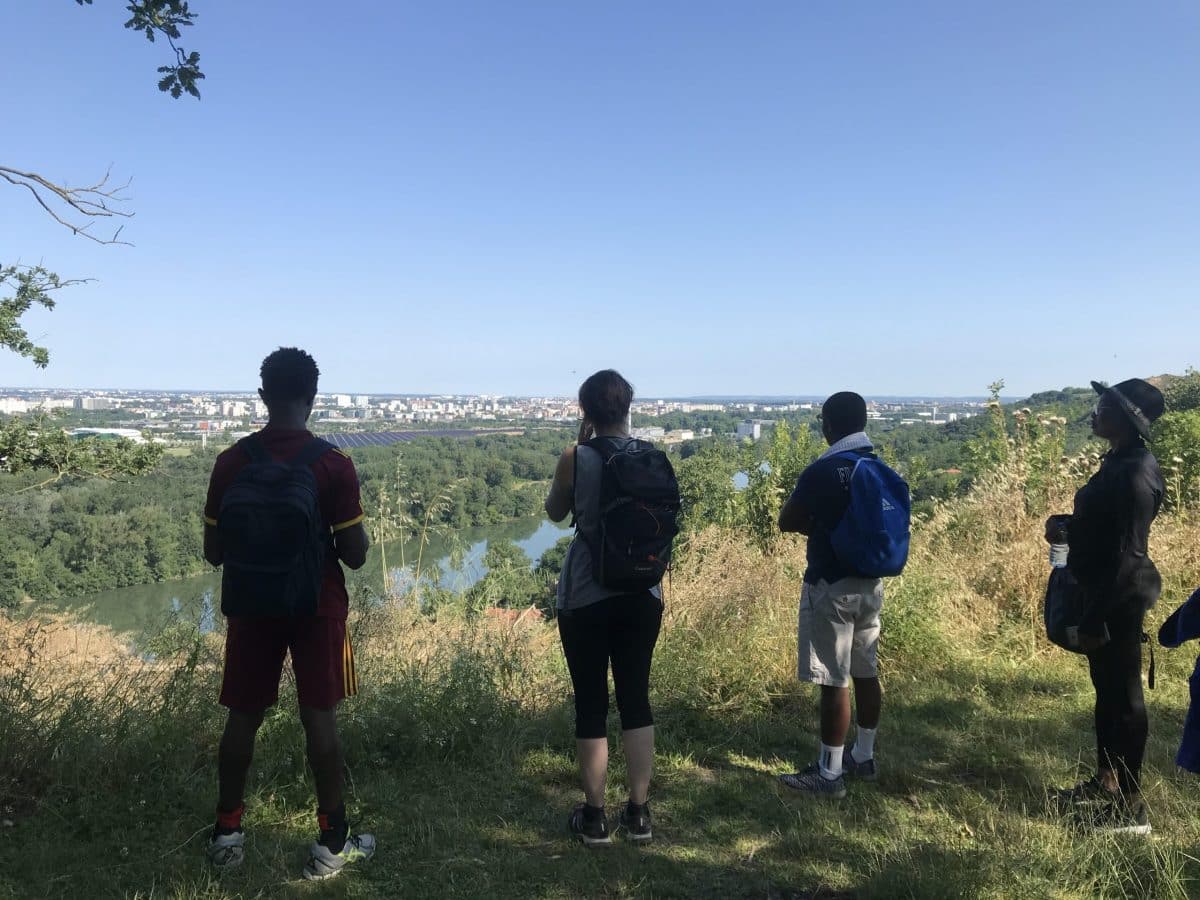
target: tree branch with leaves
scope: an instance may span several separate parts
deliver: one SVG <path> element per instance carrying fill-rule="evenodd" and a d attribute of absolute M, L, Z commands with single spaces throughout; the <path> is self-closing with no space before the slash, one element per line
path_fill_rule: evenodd
<path fill-rule="evenodd" d="M 35 305 L 49 310 L 54 308 L 55 302 L 50 293 L 81 282 L 81 280 L 66 280 L 40 266 L 9 265 L 0 267 L 0 290 L 11 286 L 13 296 L 0 298 L 0 346 L 32 360 L 36 367 L 45 368 L 49 361 L 48 349 L 35 344 L 19 321 L 22 315 Z"/>
<path fill-rule="evenodd" d="M 129 181 L 114 183 L 111 178 L 111 165 L 97 182 L 82 186 L 74 186 L 48 178 L 35 171 L 0 164 L 0 179 L 15 187 L 25 189 L 46 214 L 74 234 L 101 244 L 129 244 L 121 238 L 123 223 L 110 234 L 97 234 L 92 229 L 99 221 L 131 218 L 133 213 L 121 207 Z M 179 45 L 183 28 L 192 26 L 196 17 L 185 0 L 131 0 L 124 9 L 130 14 L 123 27 L 143 33 L 150 42 L 164 37 L 174 54 L 174 65 L 159 66 L 159 89 L 177 99 L 185 93 L 200 99 L 197 83 L 205 77 L 199 66 L 199 53 L 187 51 Z M 47 292 L 87 281 L 83 279 L 64 279 L 41 266 L 0 265 L 0 287 L 14 286 L 17 292 L 9 297 L 0 296 L 0 349 L 8 349 L 34 361 L 35 365 L 44 368 L 49 360 L 48 350 L 34 345 L 18 322 L 20 315 L 35 305 L 51 310 L 54 305 Z M 92 5 L 94 0 L 76 0 L 77 5 Z"/>
<path fill-rule="evenodd" d="M 181 28 L 193 26 L 196 15 L 189 10 L 187 0 L 133 0 L 125 7 L 131 17 L 123 24 L 126 29 L 142 32 L 150 42 L 155 42 L 157 37 L 165 38 L 174 54 L 176 64 L 160 66 L 157 71 L 163 76 L 158 83 L 159 90 L 170 93 L 172 97 L 178 99 L 185 92 L 199 100 L 200 94 L 196 83 L 206 77 L 199 67 L 199 52 L 188 52 L 176 43 L 182 39 Z M 92 5 L 93 0 L 76 0 L 78 5 Z"/>
<path fill-rule="evenodd" d="M 71 477 L 114 477 L 143 474 L 154 468 L 163 453 L 160 445 L 73 438 L 46 416 L 0 418 L 0 471 L 16 474 L 29 470 L 48 471 L 50 477 L 21 489 L 34 490 Z M 133 213 L 121 208 L 129 182 L 112 183 L 111 166 L 95 184 L 73 187 L 24 168 L 0 165 L 0 180 L 28 192 L 47 215 L 74 234 L 101 244 L 129 244 L 121 238 L 122 224 L 110 234 L 94 234 L 92 227 L 105 220 L 132 218 Z M 16 264 L 0 265 L 0 350 L 8 350 L 44 369 L 49 363 L 49 349 L 38 345 L 21 324 L 21 317 L 35 306 L 51 311 L 56 305 L 52 293 L 88 279 L 66 279 L 40 265 Z M 143 34 L 151 43 L 163 37 L 173 53 L 173 64 L 158 66 L 158 89 L 178 99 L 185 93 L 199 99 L 198 82 L 206 77 L 199 67 L 200 54 L 181 47 L 182 29 L 192 26 L 196 17 L 185 0 L 130 0 L 124 8 L 130 14 L 123 27 Z M 79 6 L 93 6 L 93 0 L 75 0 Z"/>
<path fill-rule="evenodd" d="M 138 444 L 126 439 L 112 440 L 73 437 L 48 415 L 43 415 L 12 417 L 0 423 L 0 471 L 16 475 L 31 471 L 48 472 L 48 477 L 20 488 L 17 493 L 44 488 L 68 478 L 95 477 L 108 479 L 146 474 L 155 468 L 162 457 L 162 445 L 151 443 Z"/>

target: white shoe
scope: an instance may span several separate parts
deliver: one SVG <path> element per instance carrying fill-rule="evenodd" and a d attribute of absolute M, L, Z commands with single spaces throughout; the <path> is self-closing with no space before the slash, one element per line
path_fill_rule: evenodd
<path fill-rule="evenodd" d="M 212 835 L 206 849 L 206 854 L 213 867 L 220 871 L 228 870 L 236 867 L 244 861 L 244 852 L 245 834 L 240 829 L 230 834 L 222 835 Z"/>
<path fill-rule="evenodd" d="M 342 850 L 338 853 L 334 853 L 327 847 L 319 843 L 314 843 L 310 850 L 310 857 L 304 868 L 303 876 L 307 880 L 323 880 L 337 876 L 349 864 L 368 859 L 374 854 L 376 847 L 375 838 L 370 834 L 348 835 Z"/>

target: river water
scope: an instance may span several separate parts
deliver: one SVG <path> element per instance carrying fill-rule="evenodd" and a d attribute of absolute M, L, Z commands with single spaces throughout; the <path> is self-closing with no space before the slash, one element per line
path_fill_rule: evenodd
<path fill-rule="evenodd" d="M 123 588 L 82 597 L 40 604 L 39 609 L 69 612 L 84 621 L 105 625 L 139 643 L 181 621 L 199 622 L 202 631 L 213 629 L 219 605 L 220 572 L 214 572 L 191 578 Z M 462 529 L 447 535 L 433 535 L 420 555 L 423 580 L 439 579 L 441 586 L 461 593 L 487 574 L 482 562 L 489 540 L 510 540 L 520 546 L 534 565 L 559 539 L 571 533 L 567 526 L 532 517 L 496 525 Z M 384 549 L 393 586 L 412 582 L 419 548 L 416 542 L 389 542 Z M 367 564 L 356 574 L 383 593 L 383 565 L 379 546 L 372 547 Z"/>

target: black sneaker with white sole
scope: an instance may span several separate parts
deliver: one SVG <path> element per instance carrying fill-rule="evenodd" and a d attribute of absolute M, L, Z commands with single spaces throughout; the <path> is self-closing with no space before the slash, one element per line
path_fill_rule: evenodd
<path fill-rule="evenodd" d="M 1114 834 L 1149 835 L 1152 830 L 1146 805 L 1141 799 L 1126 802 L 1122 797 L 1108 802 L 1076 807 L 1073 817 L 1076 823 L 1081 827 L 1102 833 Z"/>
<path fill-rule="evenodd" d="M 311 846 L 309 858 L 303 870 L 303 877 L 307 880 L 326 880 L 342 873 L 347 866 L 369 859 L 374 855 L 376 848 L 375 838 L 370 834 L 349 834 L 341 850 L 336 853 L 318 841 Z"/>
<path fill-rule="evenodd" d="M 859 763 L 853 756 L 853 744 L 844 750 L 843 757 L 843 775 L 848 778 L 870 782 L 875 781 L 878 776 L 876 763 L 873 756 L 867 760 Z"/>
<path fill-rule="evenodd" d="M 568 820 L 568 829 L 585 847 L 594 848 L 610 846 L 612 842 L 608 829 L 607 821 L 602 808 L 597 816 L 588 816 L 584 804 L 578 804 L 571 813 Z"/>
<path fill-rule="evenodd" d="M 618 820 L 620 829 L 625 833 L 626 839 L 635 842 L 649 842 L 652 838 L 652 818 L 648 802 L 640 805 L 635 804 L 631 801 L 622 807 Z"/>
<path fill-rule="evenodd" d="M 818 764 L 814 763 L 800 772 L 787 774 L 780 776 L 781 783 L 794 790 L 827 799 L 840 799 L 846 796 L 846 784 L 844 775 L 840 774 L 835 778 L 829 780 L 821 774 Z"/>
<path fill-rule="evenodd" d="M 1061 814 L 1068 814 L 1080 806 L 1108 805 L 1119 798 L 1119 793 L 1106 787 L 1096 775 L 1069 788 L 1054 790 L 1050 796 L 1050 804 L 1055 811 Z"/>

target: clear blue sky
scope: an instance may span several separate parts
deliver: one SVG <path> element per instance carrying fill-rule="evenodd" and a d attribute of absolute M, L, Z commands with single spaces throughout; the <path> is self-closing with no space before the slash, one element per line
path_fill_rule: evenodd
<path fill-rule="evenodd" d="M 82 184 L 112 164 L 115 177 L 133 177 L 129 247 L 97 247 L 58 228 L 21 192 L 0 184 L 0 261 L 37 262 L 96 282 L 61 293 L 56 311 L 27 317 L 54 355 L 44 374 L 11 355 L 0 356 L 0 385 L 253 388 L 261 356 L 279 344 L 301 344 L 317 356 L 327 391 L 570 393 L 592 369 L 618 366 L 644 395 L 824 393 L 845 387 L 876 394 L 979 394 L 999 376 L 1013 393 L 1183 369 L 1200 361 L 1200 10 L 1193 1 L 1068 3 L 612 2 L 407 3 L 192 0 L 200 18 L 183 43 L 202 52 L 204 99 L 171 101 L 154 86 L 167 49 L 124 30 L 121 0 L 7 0 L 0 15 L 0 76 L 5 106 L 0 162 Z"/>

